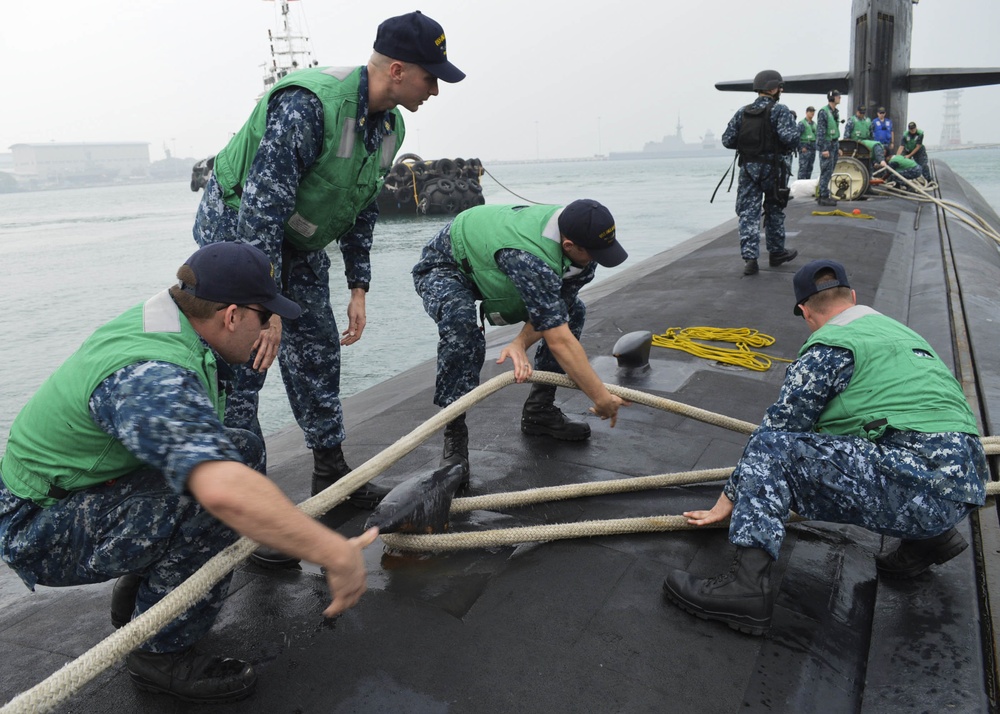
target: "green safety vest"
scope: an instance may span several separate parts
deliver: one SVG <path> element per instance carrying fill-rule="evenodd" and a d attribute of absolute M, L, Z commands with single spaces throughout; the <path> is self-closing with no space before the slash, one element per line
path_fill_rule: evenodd
<path fill-rule="evenodd" d="M 855 115 L 853 120 L 850 138 L 854 140 L 868 139 L 872 138 L 871 118 L 858 119 Z"/>
<path fill-rule="evenodd" d="M 137 305 L 98 329 L 49 377 L 16 417 L 11 427 L 7 450 L 0 463 L 3 482 L 14 495 L 48 508 L 59 500 L 48 495 L 50 484 L 68 491 L 78 490 L 121 477 L 144 465 L 116 439 L 99 428 L 92 419 L 89 408 L 90 396 L 104 379 L 125 366 L 144 361 L 161 361 L 175 364 L 197 375 L 221 420 L 225 410 L 225 395 L 218 386 L 216 359 L 167 292 L 163 291 L 143 304 Z"/>
<path fill-rule="evenodd" d="M 804 118 L 798 122 L 800 133 L 800 143 L 813 143 L 816 139 L 816 126 L 815 122 Z"/>
<path fill-rule="evenodd" d="M 825 129 L 825 133 L 827 142 L 835 142 L 839 140 L 839 133 L 838 124 L 832 109 L 828 105 L 823 107 L 819 111 L 819 116 L 824 117 Z"/>
<path fill-rule="evenodd" d="M 920 166 L 917 162 L 910 158 L 900 155 L 895 155 L 890 158 L 889 163 L 895 168 L 906 169 L 910 169 Z"/>
<path fill-rule="evenodd" d="M 541 259 L 560 277 L 573 265 L 562 249 L 560 233 L 557 226 L 553 229 L 549 225 L 560 206 L 542 205 L 531 206 L 485 205 L 468 209 L 458 214 L 450 226 L 453 257 L 460 268 L 475 284 L 483 298 L 482 309 L 487 320 L 494 325 L 514 324 L 528 320 L 528 314 L 522 298 L 511 281 L 498 267 L 494 256 L 501 248 L 514 248 L 525 251 Z"/>
<path fill-rule="evenodd" d="M 917 147 L 918 141 L 922 146 L 924 134 L 922 130 L 918 130 L 916 134 L 912 134 L 908 131 L 903 134 L 903 147 L 905 152 L 908 153 L 912 152 Z"/>
<path fill-rule="evenodd" d="M 978 435 L 976 421 L 958 382 L 926 341 L 908 327 L 865 306 L 855 306 L 833 318 L 810 336 L 800 352 L 800 356 L 812 345 L 821 344 L 849 349 L 854 357 L 854 372 L 847 389 L 828 403 L 815 426 L 815 431 L 843 435 L 853 435 L 875 440 L 881 437 L 886 428 L 926 433 L 959 432 Z"/>
<path fill-rule="evenodd" d="M 858 142 L 868 148 L 870 157 L 873 164 L 876 160 L 876 157 L 881 154 L 884 161 L 884 149 L 881 143 L 877 141 L 869 139 L 863 139 Z"/>
<path fill-rule="evenodd" d="M 331 67 L 300 70 L 286 75 L 258 103 L 246 123 L 215 158 L 214 170 L 226 204 L 238 211 L 241 200 L 235 189 L 242 189 L 266 127 L 268 101 L 275 92 L 290 86 L 302 87 L 314 93 L 322 101 L 324 116 L 324 137 L 320 157 L 304 174 L 297 191 L 295 210 L 285 223 L 285 238 L 299 250 L 320 250 L 351 230 L 360 212 L 376 199 L 405 135 L 405 127 L 399 110 L 394 108 L 384 114 L 384 138 L 378 151 L 370 155 L 364 145 L 362 131 L 357 131 L 358 94 L 361 68 L 337 68 Z"/>

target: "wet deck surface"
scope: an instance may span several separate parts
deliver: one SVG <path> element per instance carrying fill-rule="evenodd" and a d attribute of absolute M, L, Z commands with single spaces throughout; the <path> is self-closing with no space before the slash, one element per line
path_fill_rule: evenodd
<path fill-rule="evenodd" d="M 330 623 L 319 614 L 328 601 L 325 582 L 314 566 L 276 573 L 245 564 L 235 575 L 229 599 L 204 648 L 253 661 L 259 674 L 258 692 L 248 700 L 206 712 L 548 712 L 749 711 L 807 712 L 988 711 L 992 665 L 986 659 L 980 622 L 991 618 L 980 603 L 980 583 L 997 576 L 996 551 L 977 547 L 909 583 L 879 582 L 872 558 L 888 542 L 862 529 L 812 522 L 791 526 L 777 569 L 779 591 L 770 634 L 757 639 L 691 616 L 661 600 L 661 579 L 674 566 L 709 575 L 721 568 L 729 552 L 724 530 L 605 537 L 410 558 L 385 557 L 380 546 L 368 549 L 369 591 L 358 606 Z M 844 261 L 860 300 L 915 327 L 946 359 L 953 359 L 949 292 L 963 298 L 972 365 L 984 390 L 982 408 L 987 433 L 995 433 L 1000 413 L 1000 325 L 1000 266 L 995 245 L 950 221 L 941 229 L 935 210 L 894 199 L 854 203 L 876 220 L 813 216 L 814 202 L 793 201 L 788 210 L 788 245 L 801 251 L 797 261 L 744 279 L 732 221 L 590 290 L 585 346 L 602 379 L 756 423 L 775 396 L 785 371 L 780 363 L 764 374 L 713 364 L 684 353 L 653 347 L 652 372 L 638 379 L 619 374 L 610 349 L 623 333 L 690 326 L 751 327 L 778 338 L 769 355 L 794 357 L 809 331 L 792 313 L 791 276 L 807 259 L 832 258 Z M 567 444 L 519 433 L 520 408 L 529 387 L 515 384 L 469 411 L 473 494 L 735 465 L 746 436 L 638 405 L 622 411 L 617 429 L 586 414 L 588 400 L 576 390 L 559 389 L 556 400 L 566 412 L 589 420 L 594 435 L 585 443 Z M 110 634 L 110 585 L 27 591 L 16 577 L 0 566 L 0 694 L 5 702 Z M 433 365 L 425 364 L 346 401 L 348 461 L 359 465 L 432 416 Z M 478 512 L 452 520 L 456 530 L 673 513 L 714 503 L 720 483 L 577 500 L 494 513 Z M 90 683 L 61 712 L 183 712 L 202 709 L 133 690 L 121 663 Z M 272 475 L 296 502 L 306 498 L 312 457 L 301 447 L 301 435 L 292 430 L 270 439 Z M 439 433 L 377 479 L 392 485 L 438 462 Z M 344 505 L 323 517 L 347 536 L 360 532 L 367 514 Z M 982 511 L 982 529 L 961 525 L 969 541 L 996 539 L 996 512 Z M 958 180 L 938 161 L 938 176 L 948 196 L 968 205 Z M 491 334 L 483 380 L 502 371 L 493 362 L 505 340 L 499 331 Z M 942 253 L 956 268 L 951 277 L 942 268 Z M 974 560 L 985 552 L 985 567 L 978 578 Z M 942 229 L 953 248 L 941 249 Z"/>

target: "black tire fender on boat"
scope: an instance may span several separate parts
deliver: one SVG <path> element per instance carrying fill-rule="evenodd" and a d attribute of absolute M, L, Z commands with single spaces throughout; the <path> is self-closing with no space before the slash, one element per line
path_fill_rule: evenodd
<path fill-rule="evenodd" d="M 442 176 L 450 176 L 456 173 L 456 163 L 451 159 L 443 158 L 434 162 L 436 171 L 439 171 Z"/>
<path fill-rule="evenodd" d="M 401 155 L 396 158 L 395 164 L 398 164 L 410 161 L 418 163 L 423 163 L 423 159 L 419 155 L 412 153 L 406 153 Z"/>

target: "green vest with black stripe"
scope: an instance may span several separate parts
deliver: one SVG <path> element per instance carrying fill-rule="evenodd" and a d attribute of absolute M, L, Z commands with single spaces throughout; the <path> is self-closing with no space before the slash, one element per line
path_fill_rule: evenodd
<path fill-rule="evenodd" d="M 375 153 L 369 154 L 364 145 L 363 131 L 357 131 L 358 96 L 361 67 L 343 68 L 330 67 L 299 70 L 284 76 L 258 103 L 246 123 L 215 158 L 214 171 L 223 193 L 223 200 L 232 208 L 239 209 L 243 187 L 266 127 L 268 102 L 274 93 L 289 86 L 301 87 L 315 94 L 322 103 L 324 114 L 324 134 L 321 152 L 317 160 L 304 174 L 297 191 L 295 210 L 285 223 L 285 238 L 299 250 L 320 250 L 353 228 L 358 215 L 378 196 L 386 175 L 405 136 L 404 122 L 398 109 L 394 108 L 384 113 L 383 142 Z"/>
<path fill-rule="evenodd" d="M 95 331 L 42 385 L 17 416 L 12 424 L 7 449 L 0 463 L 3 482 L 11 493 L 45 507 L 53 505 L 58 500 L 48 495 L 50 485 L 69 491 L 79 490 L 123 476 L 144 465 L 116 439 L 99 428 L 91 417 L 89 403 L 93 391 L 111 374 L 128 365 L 145 361 L 160 361 L 175 364 L 196 374 L 222 420 L 225 407 L 225 395 L 218 386 L 216 359 L 167 292 L 163 291 L 143 304 L 137 305 Z"/>

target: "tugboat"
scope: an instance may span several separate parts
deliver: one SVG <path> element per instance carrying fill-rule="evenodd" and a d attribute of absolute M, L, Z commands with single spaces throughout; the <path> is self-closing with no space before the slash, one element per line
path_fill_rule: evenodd
<path fill-rule="evenodd" d="M 485 203 L 480 182 L 483 169 L 479 159 L 445 158 L 425 161 L 415 154 L 402 154 L 389 172 L 377 200 L 380 211 L 387 215 L 453 215 L 469 207 Z M 309 38 L 300 32 L 290 10 L 290 0 L 269 0 L 280 3 L 281 27 L 276 31 L 268 30 L 271 60 L 264 65 L 263 89 L 256 99 L 260 100 L 280 80 L 290 72 L 319 65 L 313 54 Z M 192 168 L 190 187 L 193 193 L 203 189 L 211 176 L 215 157 L 211 156 L 197 161 Z"/>

